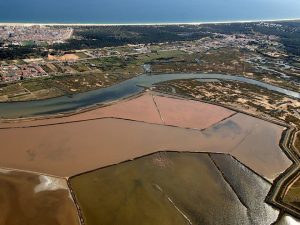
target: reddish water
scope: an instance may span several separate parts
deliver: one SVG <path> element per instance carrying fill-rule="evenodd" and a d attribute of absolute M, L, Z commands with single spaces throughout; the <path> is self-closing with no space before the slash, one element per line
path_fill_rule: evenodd
<path fill-rule="evenodd" d="M 129 121 L 118 119 L 103 119 L 88 121 L 27 128 L 17 128 L 0 130 L 1 155 L 0 160 L 0 166 L 41 172 L 61 176 L 71 176 L 79 173 L 114 164 L 159 151 L 167 150 L 178 151 L 205 152 L 219 152 L 232 153 L 241 161 L 263 176 L 271 180 L 290 166 L 291 162 L 287 159 L 278 145 L 279 139 L 283 128 L 242 114 L 238 114 L 202 132 L 195 130 Z"/>
<path fill-rule="evenodd" d="M 162 97 L 158 96 L 154 96 L 154 99 L 158 107 L 165 124 L 177 126 L 181 127 L 201 129 L 207 128 L 216 123 L 236 113 L 225 108 L 213 105 L 195 101 L 187 100 L 183 100 L 179 99 Z"/>
<path fill-rule="evenodd" d="M 85 112 L 59 118 L 45 119 L 29 121 L 17 121 L 9 123 L 0 123 L 0 128 L 15 127 L 34 126 L 85 120 L 100 118 L 110 117 L 127 119 L 146 122 L 148 123 L 163 124 L 160 116 L 162 116 L 166 124 L 176 126 L 201 129 L 206 128 L 235 113 L 222 107 L 221 107 L 196 101 L 181 100 L 173 98 L 169 98 L 157 96 L 153 96 L 149 94 L 142 95 L 142 96 L 120 102 L 104 107 L 99 108 Z"/>

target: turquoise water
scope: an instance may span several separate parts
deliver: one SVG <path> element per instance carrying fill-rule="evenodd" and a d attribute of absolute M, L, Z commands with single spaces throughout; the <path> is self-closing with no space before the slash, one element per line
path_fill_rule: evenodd
<path fill-rule="evenodd" d="M 46 1 L 40 0 L 0 0 L 0 22 L 29 22 L 52 23 L 143 23 L 176 22 L 199 22 L 249 20 L 272 19 L 277 19 L 300 18 L 300 0 L 161 0 L 64 0 L 50 0 Z"/>
<path fill-rule="evenodd" d="M 300 93 L 288 90 L 265 83 L 243 77 L 217 74 L 163 74 L 161 75 L 141 75 L 112 86 L 78 94 L 73 95 L 72 97 L 64 96 L 51 99 L 26 102 L 6 103 L 0 103 L 0 118 L 11 118 L 26 117 L 64 113 L 99 104 L 107 103 L 141 93 L 145 89 L 140 86 L 149 87 L 157 83 L 171 80 L 186 79 L 208 79 L 231 80 L 235 80 L 251 84 L 284 94 L 294 98 L 300 99 Z"/>

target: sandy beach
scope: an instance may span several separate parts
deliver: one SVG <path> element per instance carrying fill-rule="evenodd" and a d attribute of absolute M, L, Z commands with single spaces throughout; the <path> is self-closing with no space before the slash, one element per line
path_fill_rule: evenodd
<path fill-rule="evenodd" d="M 33 26 L 37 25 L 44 26 L 153 26 L 174 25 L 195 25 L 216 24 L 220 24 L 241 23 L 245 23 L 266 22 L 279 22 L 296 21 L 300 20 L 300 18 L 294 18 L 290 19 L 279 19 L 259 20 L 255 20 L 225 21 L 221 21 L 199 22 L 171 22 L 149 23 L 41 23 L 35 22 L 37 23 L 31 22 L 0 22 L 0 26 Z"/>

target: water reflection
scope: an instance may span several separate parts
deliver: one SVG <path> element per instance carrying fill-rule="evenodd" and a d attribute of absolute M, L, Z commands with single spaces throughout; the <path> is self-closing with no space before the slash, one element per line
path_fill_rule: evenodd
<path fill-rule="evenodd" d="M 213 161 L 208 154 L 200 153 L 157 153 L 153 155 L 81 175 L 71 179 L 71 184 L 80 203 L 87 225 L 97 224 L 108 225 L 118 224 L 129 225 L 158 224 L 162 225 L 169 224 L 207 224 L 233 225 L 248 224 L 270 224 L 276 220 L 278 212 L 264 203 L 264 199 L 270 185 L 229 156 L 211 155 Z M 225 165 L 226 171 L 222 170 Z M 231 175 L 231 179 L 226 179 Z M 216 163 L 221 169 L 217 168 Z M 240 187 L 236 188 L 239 183 Z"/>
<path fill-rule="evenodd" d="M 65 96 L 51 99 L 27 102 L 7 103 L 0 103 L 0 117 L 5 118 L 11 118 L 26 117 L 40 115 L 46 115 L 59 113 L 73 111 L 85 107 L 109 102 L 138 94 L 144 90 L 141 86 L 147 86 L 149 87 L 157 83 L 171 80 L 186 79 L 215 79 L 236 80 L 248 83 L 269 89 L 270 90 L 279 92 L 295 98 L 300 98 L 300 93 L 294 92 L 258 81 L 243 77 L 215 74 L 165 74 L 161 75 L 142 75 L 109 87 L 83 93 L 76 94 L 71 97 Z"/>
<path fill-rule="evenodd" d="M 284 214 L 280 219 L 279 221 L 274 224 L 277 225 L 300 225 L 300 221 L 299 220 L 295 218 L 290 215 L 286 214 Z"/>

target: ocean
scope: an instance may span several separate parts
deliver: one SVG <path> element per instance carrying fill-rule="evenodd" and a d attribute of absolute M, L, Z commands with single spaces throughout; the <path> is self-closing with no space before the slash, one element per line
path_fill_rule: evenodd
<path fill-rule="evenodd" d="M 0 22 L 57 23 L 88 23 L 115 24 L 122 23 L 149 23 L 212 22 L 233 21 L 256 20 L 289 19 L 300 18 L 300 0 L 0 0 Z"/>

